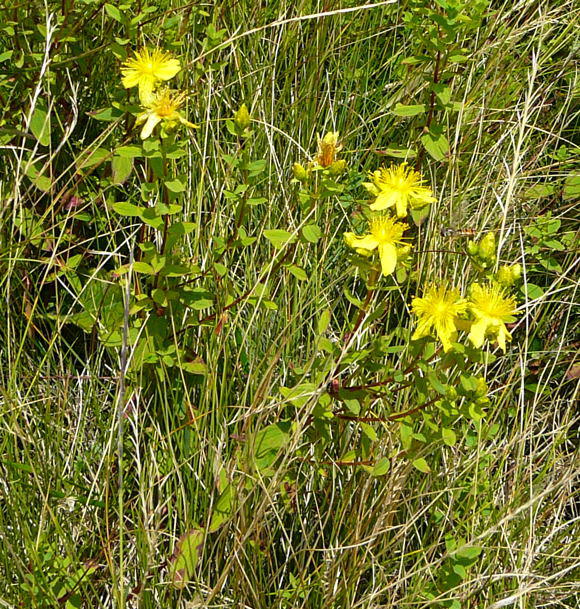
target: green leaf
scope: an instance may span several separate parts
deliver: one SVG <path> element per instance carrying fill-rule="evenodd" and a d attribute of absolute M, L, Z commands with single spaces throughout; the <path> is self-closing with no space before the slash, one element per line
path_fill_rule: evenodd
<path fill-rule="evenodd" d="M 116 108 L 108 107 L 92 112 L 90 112 L 89 115 L 96 120 L 101 121 L 111 122 L 117 120 L 123 116 L 124 112 Z"/>
<path fill-rule="evenodd" d="M 148 264 L 142 261 L 137 261 L 133 263 L 133 271 L 138 273 L 142 273 L 151 275 L 155 274 L 154 269 Z"/>
<path fill-rule="evenodd" d="M 170 573 L 173 586 L 179 589 L 184 588 L 193 576 L 203 546 L 205 535 L 203 530 L 199 528 L 195 528 L 182 536 L 177 544 L 173 555 L 170 560 Z"/>
<path fill-rule="evenodd" d="M 361 429 L 362 431 L 367 438 L 372 442 L 376 442 L 378 438 L 377 434 L 375 430 L 372 426 L 367 423 L 363 422 L 360 423 Z"/>
<path fill-rule="evenodd" d="M 405 117 L 413 116 L 425 113 L 425 104 L 411 105 L 405 105 L 397 103 L 394 108 L 391 112 L 395 115 Z"/>
<path fill-rule="evenodd" d="M 458 549 L 455 554 L 458 557 L 472 561 L 479 557 L 482 552 L 482 548 L 478 546 L 465 546 Z"/>
<path fill-rule="evenodd" d="M 332 313 L 330 309 L 325 309 L 320 315 L 317 324 L 317 335 L 321 335 L 325 332 L 329 325 L 331 320 Z"/>
<path fill-rule="evenodd" d="M 290 243 L 294 243 L 296 240 L 296 235 L 292 234 L 285 230 L 279 229 L 269 229 L 264 231 L 264 235 L 272 244 L 276 249 L 282 249 L 286 244 Z"/>
<path fill-rule="evenodd" d="M 565 181 L 562 195 L 564 200 L 576 199 L 576 198 L 580 197 L 580 175 L 576 174 L 572 174 L 567 177 Z"/>
<path fill-rule="evenodd" d="M 193 374 L 202 375 L 206 376 L 207 372 L 207 366 L 200 357 L 198 357 L 191 361 L 181 361 L 179 365 L 181 369 Z"/>
<path fill-rule="evenodd" d="M 451 429 L 447 428 L 442 428 L 441 433 L 443 441 L 446 445 L 451 447 L 455 445 L 457 440 L 455 432 Z"/>
<path fill-rule="evenodd" d="M 306 281 L 308 280 L 308 276 L 306 272 L 302 268 L 295 265 L 291 265 L 286 268 L 299 280 L 302 281 Z"/>
<path fill-rule="evenodd" d="M 268 200 L 267 198 L 263 197 L 251 197 L 246 200 L 247 205 L 252 206 L 256 206 L 267 202 Z"/>
<path fill-rule="evenodd" d="M 451 89 L 448 85 L 440 84 L 442 83 L 437 83 L 432 85 L 432 89 L 441 103 L 441 104 L 445 106 L 450 103 L 451 97 Z"/>
<path fill-rule="evenodd" d="M 316 385 L 312 383 L 303 383 L 290 388 L 288 387 L 280 387 L 280 393 L 296 407 L 300 408 L 312 398 L 312 394 L 316 391 Z"/>
<path fill-rule="evenodd" d="M 115 154 L 121 157 L 128 158 L 132 159 L 141 156 L 143 152 L 140 146 L 121 146 L 115 149 Z"/>
<path fill-rule="evenodd" d="M 145 210 L 146 209 L 127 202 L 117 202 L 112 205 L 114 211 L 120 215 L 125 216 L 135 216 L 140 217 Z"/>
<path fill-rule="evenodd" d="M 303 238 L 307 241 L 311 243 L 316 243 L 322 236 L 322 232 L 320 228 L 319 228 L 317 224 L 309 224 L 302 227 L 301 232 Z"/>
<path fill-rule="evenodd" d="M 432 471 L 431 470 L 428 464 L 424 458 L 420 458 L 413 461 L 412 464 L 416 469 L 424 473 L 429 473 Z"/>
<path fill-rule="evenodd" d="M 421 136 L 421 141 L 429 155 L 437 161 L 443 160 L 448 151 L 449 147 L 448 141 L 442 133 L 431 132 Z"/>
<path fill-rule="evenodd" d="M 521 293 L 529 300 L 534 300 L 543 296 L 544 290 L 540 287 L 536 285 L 531 283 L 527 283 L 520 288 Z"/>
<path fill-rule="evenodd" d="M 531 200 L 543 198 L 548 197 L 554 194 L 555 190 L 555 185 L 548 183 L 540 183 L 532 186 L 528 188 L 522 193 L 522 197 L 527 200 Z"/>
<path fill-rule="evenodd" d="M 111 163 L 112 167 L 112 172 L 113 184 L 119 185 L 124 183 L 129 176 L 133 168 L 133 162 L 131 158 L 119 156 L 114 156 Z"/>
<path fill-rule="evenodd" d="M 105 10 L 110 17 L 120 23 L 122 23 L 122 15 L 118 8 L 108 3 L 104 5 Z"/>
<path fill-rule="evenodd" d="M 111 154 L 109 150 L 102 148 L 97 148 L 85 154 L 88 151 L 83 151 L 82 155 L 82 159 L 78 165 L 77 165 L 79 169 L 90 167 L 97 165 L 103 162 L 103 161 L 111 156 Z"/>
<path fill-rule="evenodd" d="M 164 182 L 165 186 L 173 193 L 180 193 L 186 191 L 186 184 L 178 178 L 174 180 L 169 180 Z"/>
<path fill-rule="evenodd" d="M 231 516 L 232 512 L 235 495 L 235 490 L 232 484 L 227 484 L 214 506 L 209 528 L 209 532 L 214 532 L 220 528 Z"/>
<path fill-rule="evenodd" d="M 371 475 L 376 477 L 381 476 L 385 474 L 389 471 L 390 467 L 390 458 L 384 457 L 377 461 L 371 471 Z"/>
<path fill-rule="evenodd" d="M 268 426 L 258 432 L 255 439 L 254 448 L 255 464 L 258 470 L 264 470 L 274 463 L 278 452 L 289 440 L 290 422 L 280 422 Z"/>
<path fill-rule="evenodd" d="M 430 214 L 431 207 L 432 206 L 428 204 L 423 206 L 419 208 L 411 208 L 410 213 L 411 211 L 411 216 L 415 225 L 420 226 L 427 220 Z"/>
<path fill-rule="evenodd" d="M 383 155 L 395 158 L 408 159 L 416 158 L 417 154 L 414 149 L 396 148 L 388 148 L 386 149 L 382 149 L 379 151 L 381 155 Z"/>
<path fill-rule="evenodd" d="M 447 393 L 447 386 L 442 383 L 438 378 L 436 374 L 433 370 L 429 370 L 426 375 L 430 385 L 436 391 L 441 395 L 445 396 Z"/>
<path fill-rule="evenodd" d="M 38 141 L 43 146 L 49 146 L 51 139 L 51 130 L 50 117 L 45 110 L 37 106 L 32 115 L 30 123 L 30 129 Z"/>

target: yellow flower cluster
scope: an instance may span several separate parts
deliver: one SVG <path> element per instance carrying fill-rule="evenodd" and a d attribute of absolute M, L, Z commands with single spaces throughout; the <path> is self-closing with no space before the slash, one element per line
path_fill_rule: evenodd
<path fill-rule="evenodd" d="M 197 126 L 184 118 L 179 111 L 186 98 L 185 93 L 173 91 L 166 87 L 157 88 L 159 83 L 170 80 L 181 70 L 180 62 L 168 53 L 157 49 L 151 51 L 146 48 L 136 52 L 134 57 L 125 61 L 121 67 L 122 83 L 125 88 L 138 87 L 139 97 L 143 111 L 137 118 L 136 125 L 143 124 L 140 138 L 145 139 L 150 136 L 157 125 L 161 122 L 166 130 L 170 130 L 179 124 L 192 128 Z"/>
<path fill-rule="evenodd" d="M 515 299 L 507 294 L 502 287 L 494 283 L 472 284 L 468 300 L 462 298 L 458 289 L 450 287 L 445 284 L 429 287 L 422 296 L 413 298 L 412 303 L 412 311 L 419 318 L 412 338 L 416 339 L 436 334 L 446 352 L 452 348 L 452 343 L 457 341 L 457 330 L 469 330 L 468 338 L 477 349 L 482 347 L 486 337 L 493 337 L 502 351 L 506 351 L 506 340 L 511 340 L 511 336 L 505 324 L 515 321 L 516 309 Z"/>
<path fill-rule="evenodd" d="M 409 208 L 413 209 L 425 206 L 436 200 L 429 188 L 423 185 L 423 181 L 420 174 L 407 166 L 405 161 L 398 166 L 392 165 L 388 168 L 383 167 L 369 174 L 370 181 L 363 184 L 370 193 L 375 197 L 369 208 L 372 212 L 382 212 L 394 207 L 396 218 L 403 218 L 407 215 Z M 411 246 L 402 241 L 402 233 L 410 227 L 405 223 L 399 222 L 390 215 L 378 214 L 370 219 L 370 233 L 364 236 L 359 237 L 349 232 L 344 235 L 346 243 L 356 251 L 377 249 L 379 254 L 382 275 L 389 275 L 395 271 L 397 260 L 409 251 Z"/>

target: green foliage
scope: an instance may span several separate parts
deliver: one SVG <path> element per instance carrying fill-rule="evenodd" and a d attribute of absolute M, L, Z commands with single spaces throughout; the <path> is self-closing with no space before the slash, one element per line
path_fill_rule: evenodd
<path fill-rule="evenodd" d="M 179 3 L 172 1 L 33 1 L 6 7 L 0 25 L 0 144 L 4 155 L 0 169 L 1 359 L 0 510 L 0 588 L 6 605 L 38 607 L 243 607 L 265 608 L 434 606 L 452 607 L 576 605 L 571 575 L 578 566 L 578 545 L 574 533 L 576 329 L 575 300 L 577 157 L 572 96 L 577 80 L 571 39 L 577 15 L 571 3 L 505 3 L 408 0 L 398 3 L 239 2 Z M 375 212 L 368 175 L 392 160 L 418 172 L 433 201 L 409 206 L 393 273 L 385 272 L 385 248 L 357 247 L 377 216 L 395 218 L 396 204 Z M 120 67 L 144 46 L 169 52 L 182 66 L 172 80 L 155 83 L 183 93 L 183 100 L 143 138 L 152 103 L 121 83 Z M 447 346 L 434 324 L 422 334 L 415 299 L 445 284 L 469 304 L 454 317 Z M 499 322 L 487 320 L 481 347 L 474 344 L 474 286 L 496 286 L 512 305 Z M 513 336 L 504 353 L 496 346 L 501 329 Z"/>

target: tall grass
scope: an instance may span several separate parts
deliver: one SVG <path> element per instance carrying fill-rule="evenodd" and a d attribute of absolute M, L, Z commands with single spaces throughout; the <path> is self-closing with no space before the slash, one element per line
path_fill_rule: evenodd
<path fill-rule="evenodd" d="M 97 172 L 77 173 L 79 161 L 126 125 L 97 122 L 90 114 L 107 106 L 120 87 L 115 46 L 125 33 L 100 2 L 33 2 L 4 7 L 0 49 L 14 49 L 0 78 L 0 134 L 1 264 L 0 605 L 7 607 L 246 607 L 250 608 L 577 607 L 579 597 L 577 382 L 577 247 L 557 254 L 561 272 L 532 267 L 525 228 L 537 216 L 549 213 L 562 221 L 561 231 L 577 231 L 577 202 L 566 188 L 577 154 L 577 76 L 573 60 L 578 8 L 572 1 L 492 2 L 481 27 L 461 43 L 471 59 L 451 84 L 456 99 L 466 102 L 448 125 L 452 153 L 441 163 L 425 157 L 422 168 L 439 199 L 417 237 L 417 284 L 446 275 L 466 286 L 468 269 L 462 239 L 441 236 L 443 226 L 498 232 L 502 260 L 522 262 L 525 281 L 543 287 L 542 295 L 525 299 L 511 349 L 485 371 L 494 401 L 480 428 L 467 427 L 455 447 L 434 452 L 429 475 L 400 458 L 385 476 L 373 478 L 359 468 L 313 461 L 297 451 L 304 441 L 298 430 L 272 476 L 256 479 L 252 490 L 240 485 L 232 515 L 220 529 L 205 536 L 192 580 L 180 589 L 168 576 L 178 540 L 194 527 L 207 525 L 226 482 L 234 479 L 247 446 L 258 428 L 283 416 L 289 406 L 277 389 L 308 376 L 315 353 L 315 326 L 323 310 L 332 309 L 329 338 L 339 338 L 355 313 L 342 289 L 358 290 L 341 237 L 365 192 L 352 183 L 353 202 L 326 204 L 313 212 L 325 235 L 314 247 L 294 250 L 292 262 L 308 271 L 309 281 L 297 282 L 287 272 L 272 276 L 271 249 L 266 241 L 227 260 L 228 280 L 240 295 L 268 277 L 275 312 L 244 301 L 227 312 L 220 329 L 188 328 L 192 343 L 204 341 L 208 375 L 195 386 L 177 374 L 154 391 L 132 388 L 127 405 L 119 401 L 121 355 L 66 321 L 79 299 L 63 276 L 51 277 L 67 261 L 71 234 L 95 266 L 112 268 L 127 260 L 138 228 L 113 216 L 112 197 L 139 202 L 138 176 L 134 175 L 120 189 L 102 188 Z M 223 125 L 245 101 L 253 117 L 252 155 L 267 159 L 268 169 L 260 189 L 268 204 L 253 208 L 247 231 L 258 236 L 265 227 L 296 231 L 304 222 L 289 169 L 314 151 L 317 133 L 340 131 L 349 165 L 364 173 L 384 162 L 383 149 L 414 147 L 418 134 L 390 110 L 396 102 L 413 103 L 425 84 L 399 61 L 416 51 L 416 42 L 402 24 L 409 3 L 215 1 L 202 5 L 165 0 L 145 19 L 135 44 L 178 42 L 190 93 L 187 114 L 202 125 L 192 138 L 184 164 L 189 179 L 182 217 L 197 224 L 187 241 L 188 255 L 202 267 L 213 261 L 212 246 L 232 231 L 234 211 L 223 197 L 234 181 L 223 157 L 234 146 Z M 453 543 L 483 549 L 463 579 L 442 585 L 453 563 Z M 49 147 L 41 147 L 29 128 L 35 108 L 52 108 L 57 133 Z M 87 222 L 59 217 L 73 184 L 80 187 Z M 381 423 L 377 430 L 384 455 L 398 442 L 398 426 Z M 41 191 L 30 180 L 31 154 L 54 185 Z M 201 47 L 209 22 L 225 32 L 216 51 Z M 34 230 L 22 210 L 32 210 L 42 224 Z M 336 450 L 347 446 L 351 429 L 345 425 Z M 363 327 L 353 340 L 363 348 L 369 332 Z M 133 2 L 127 11 L 137 14 L 147 3 Z M 391 408 L 405 410 L 404 392 Z M 405 311 L 389 310 L 385 319 L 399 318 Z M 84 277 L 85 289 L 99 277 Z M 537 186 L 556 185 L 542 195 Z"/>

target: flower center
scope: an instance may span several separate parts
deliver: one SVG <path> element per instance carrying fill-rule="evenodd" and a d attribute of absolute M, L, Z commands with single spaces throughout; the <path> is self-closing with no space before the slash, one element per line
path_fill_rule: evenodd
<path fill-rule="evenodd" d="M 377 218 L 372 221 L 371 228 L 371 233 L 381 244 L 394 243 L 400 242 L 402 236 L 407 227 L 407 225 L 393 221 L 391 218 Z"/>

